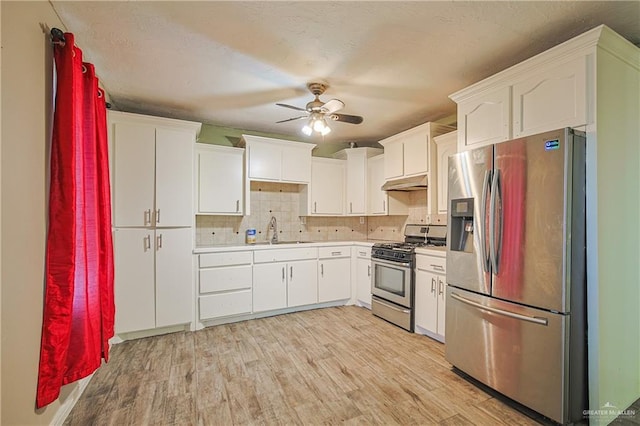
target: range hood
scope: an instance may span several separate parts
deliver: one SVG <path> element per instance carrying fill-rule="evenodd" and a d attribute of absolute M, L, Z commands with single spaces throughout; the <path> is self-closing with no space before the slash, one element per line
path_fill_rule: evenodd
<path fill-rule="evenodd" d="M 427 175 L 422 175 L 420 176 L 416 176 L 397 179 L 387 181 L 381 188 L 382 190 L 389 191 L 402 191 L 425 190 L 427 187 Z"/>

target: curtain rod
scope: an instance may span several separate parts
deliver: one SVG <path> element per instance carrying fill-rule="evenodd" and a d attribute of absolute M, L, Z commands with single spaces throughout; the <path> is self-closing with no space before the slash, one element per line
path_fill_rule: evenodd
<path fill-rule="evenodd" d="M 53 44 L 57 44 L 63 46 L 64 46 L 66 42 L 63 31 L 55 27 L 50 30 L 52 42 Z M 109 102 L 105 102 L 106 108 L 109 109 L 111 108 L 111 104 Z"/>
<path fill-rule="evenodd" d="M 63 31 L 55 27 L 50 30 L 52 42 L 54 44 L 58 44 L 63 46 L 66 42 Z"/>

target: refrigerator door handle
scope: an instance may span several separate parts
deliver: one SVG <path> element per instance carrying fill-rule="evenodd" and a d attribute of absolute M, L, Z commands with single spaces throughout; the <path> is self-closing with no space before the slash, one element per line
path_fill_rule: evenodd
<path fill-rule="evenodd" d="M 489 240 L 491 265 L 493 270 L 493 274 L 499 274 L 499 264 L 502 242 L 503 219 L 502 208 L 498 215 L 499 224 L 498 227 L 498 232 L 496 232 L 495 221 L 496 223 L 496 212 L 498 200 L 500 200 L 500 204 L 502 204 L 502 198 L 500 170 L 496 169 L 493 174 L 491 186 L 491 194 L 489 220 L 489 232 L 490 236 Z"/>
<path fill-rule="evenodd" d="M 504 316 L 533 323 L 546 326 L 548 325 L 548 320 L 544 318 L 528 316 L 509 311 L 487 306 L 481 304 L 461 296 L 454 292 L 452 292 L 451 297 L 456 300 L 479 309 L 489 312 Z"/>
<path fill-rule="evenodd" d="M 489 195 L 489 190 L 491 178 L 491 171 L 487 170 L 486 169 L 483 181 L 481 205 L 481 213 L 480 217 L 482 221 L 479 228 L 480 229 L 481 249 L 482 262 L 483 266 L 484 272 L 489 272 L 490 261 L 489 256 L 487 252 L 487 240 L 486 217 L 487 200 Z"/>

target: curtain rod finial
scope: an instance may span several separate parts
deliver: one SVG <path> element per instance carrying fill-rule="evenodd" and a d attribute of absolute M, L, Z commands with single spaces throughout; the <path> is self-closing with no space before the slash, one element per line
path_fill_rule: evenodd
<path fill-rule="evenodd" d="M 57 28 L 52 28 L 50 32 L 51 32 L 51 38 L 53 43 L 56 44 L 64 45 L 66 40 L 65 39 L 64 32 L 61 30 Z"/>

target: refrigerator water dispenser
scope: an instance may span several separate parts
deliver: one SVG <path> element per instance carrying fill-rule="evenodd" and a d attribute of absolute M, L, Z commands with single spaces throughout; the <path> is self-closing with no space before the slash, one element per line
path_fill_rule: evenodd
<path fill-rule="evenodd" d="M 473 253 L 473 238 L 474 226 L 473 222 L 474 210 L 474 198 L 466 198 L 464 199 L 455 199 L 451 200 L 450 220 L 451 224 L 451 250 L 455 251 Z"/>

